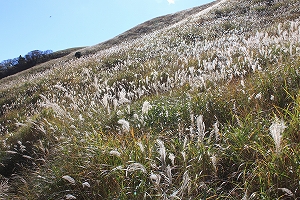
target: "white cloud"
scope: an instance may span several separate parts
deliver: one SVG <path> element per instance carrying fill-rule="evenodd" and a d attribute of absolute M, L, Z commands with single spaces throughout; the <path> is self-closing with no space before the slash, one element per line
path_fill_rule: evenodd
<path fill-rule="evenodd" d="M 175 0 L 167 0 L 169 4 L 175 4 Z"/>

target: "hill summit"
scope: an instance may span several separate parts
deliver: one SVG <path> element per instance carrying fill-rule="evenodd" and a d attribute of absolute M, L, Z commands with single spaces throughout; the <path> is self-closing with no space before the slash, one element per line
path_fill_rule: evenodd
<path fill-rule="evenodd" d="M 0 197 L 10 199 L 295 199 L 300 197 L 299 182 L 300 136 L 300 2 L 296 0 L 220 0 L 209 4 L 150 20 L 106 42 L 80 49 L 81 57 L 75 58 L 75 51 L 66 56 L 48 61 L 23 72 L 0 80 L 0 128 L 1 132 L 0 175 Z"/>

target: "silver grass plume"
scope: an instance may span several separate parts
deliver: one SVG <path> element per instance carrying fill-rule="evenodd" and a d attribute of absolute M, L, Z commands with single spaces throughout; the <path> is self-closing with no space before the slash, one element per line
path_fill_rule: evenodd
<path fill-rule="evenodd" d="M 203 142 L 205 134 L 205 125 L 203 119 L 203 115 L 199 115 L 196 120 L 197 126 L 198 140 L 201 142 Z"/>
<path fill-rule="evenodd" d="M 187 190 L 190 184 L 190 178 L 188 174 L 188 171 L 185 171 L 184 175 L 183 173 L 183 178 L 182 183 L 179 189 L 174 192 L 170 197 L 172 199 L 182 199 L 184 195 L 184 190 L 185 192 L 186 188 Z"/>
<path fill-rule="evenodd" d="M 142 164 L 138 163 L 133 163 L 129 165 L 128 166 L 126 170 L 126 176 L 127 176 L 129 171 L 130 172 L 138 171 L 138 170 L 142 172 L 143 173 L 147 173 L 147 170 L 146 169 Z"/>
<path fill-rule="evenodd" d="M 166 165 L 166 150 L 164 144 L 164 142 L 159 139 L 156 140 L 156 141 L 159 147 L 158 150 L 158 152 L 160 155 L 159 161 L 160 160 L 162 164 L 162 169 L 165 169 Z"/>
<path fill-rule="evenodd" d="M 281 149 L 281 146 L 282 134 L 286 127 L 284 121 L 282 120 L 280 120 L 276 117 L 275 119 L 269 128 L 270 133 L 275 143 L 276 151 L 276 153 L 279 153 Z"/>

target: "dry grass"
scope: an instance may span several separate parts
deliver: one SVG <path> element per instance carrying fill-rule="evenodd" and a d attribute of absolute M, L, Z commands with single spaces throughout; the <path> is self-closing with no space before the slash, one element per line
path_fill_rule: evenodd
<path fill-rule="evenodd" d="M 198 14 L 193 13 L 178 23 L 125 43 L 119 44 L 103 50 L 96 51 L 79 59 L 64 58 L 64 62 L 53 63 L 47 73 L 41 76 L 22 79 L 17 86 L 13 80 L 1 89 L 0 99 L 1 107 L 0 126 L 3 133 L 1 137 L 1 174 L 9 165 L 13 174 L 1 180 L 0 195 L 9 199 L 230 199 L 291 199 L 300 197 L 299 184 L 300 76 L 299 16 L 295 17 L 300 4 L 296 1 L 282 1 L 268 7 L 261 1 L 228 1 Z M 270 9 L 278 20 L 270 21 Z"/>

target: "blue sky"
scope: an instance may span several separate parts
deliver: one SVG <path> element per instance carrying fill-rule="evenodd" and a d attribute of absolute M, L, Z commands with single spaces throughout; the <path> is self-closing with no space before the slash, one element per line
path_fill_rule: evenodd
<path fill-rule="evenodd" d="M 213 0 L 0 0 L 0 5 L 1 9 L 0 16 L 0 23 L 1 27 L 0 36 L 0 61 L 17 57 L 20 55 L 24 55 L 33 50 L 51 50 L 55 51 L 73 47 L 90 46 L 97 44 L 112 38 L 137 25 L 153 18 L 201 5 L 211 2 Z"/>

